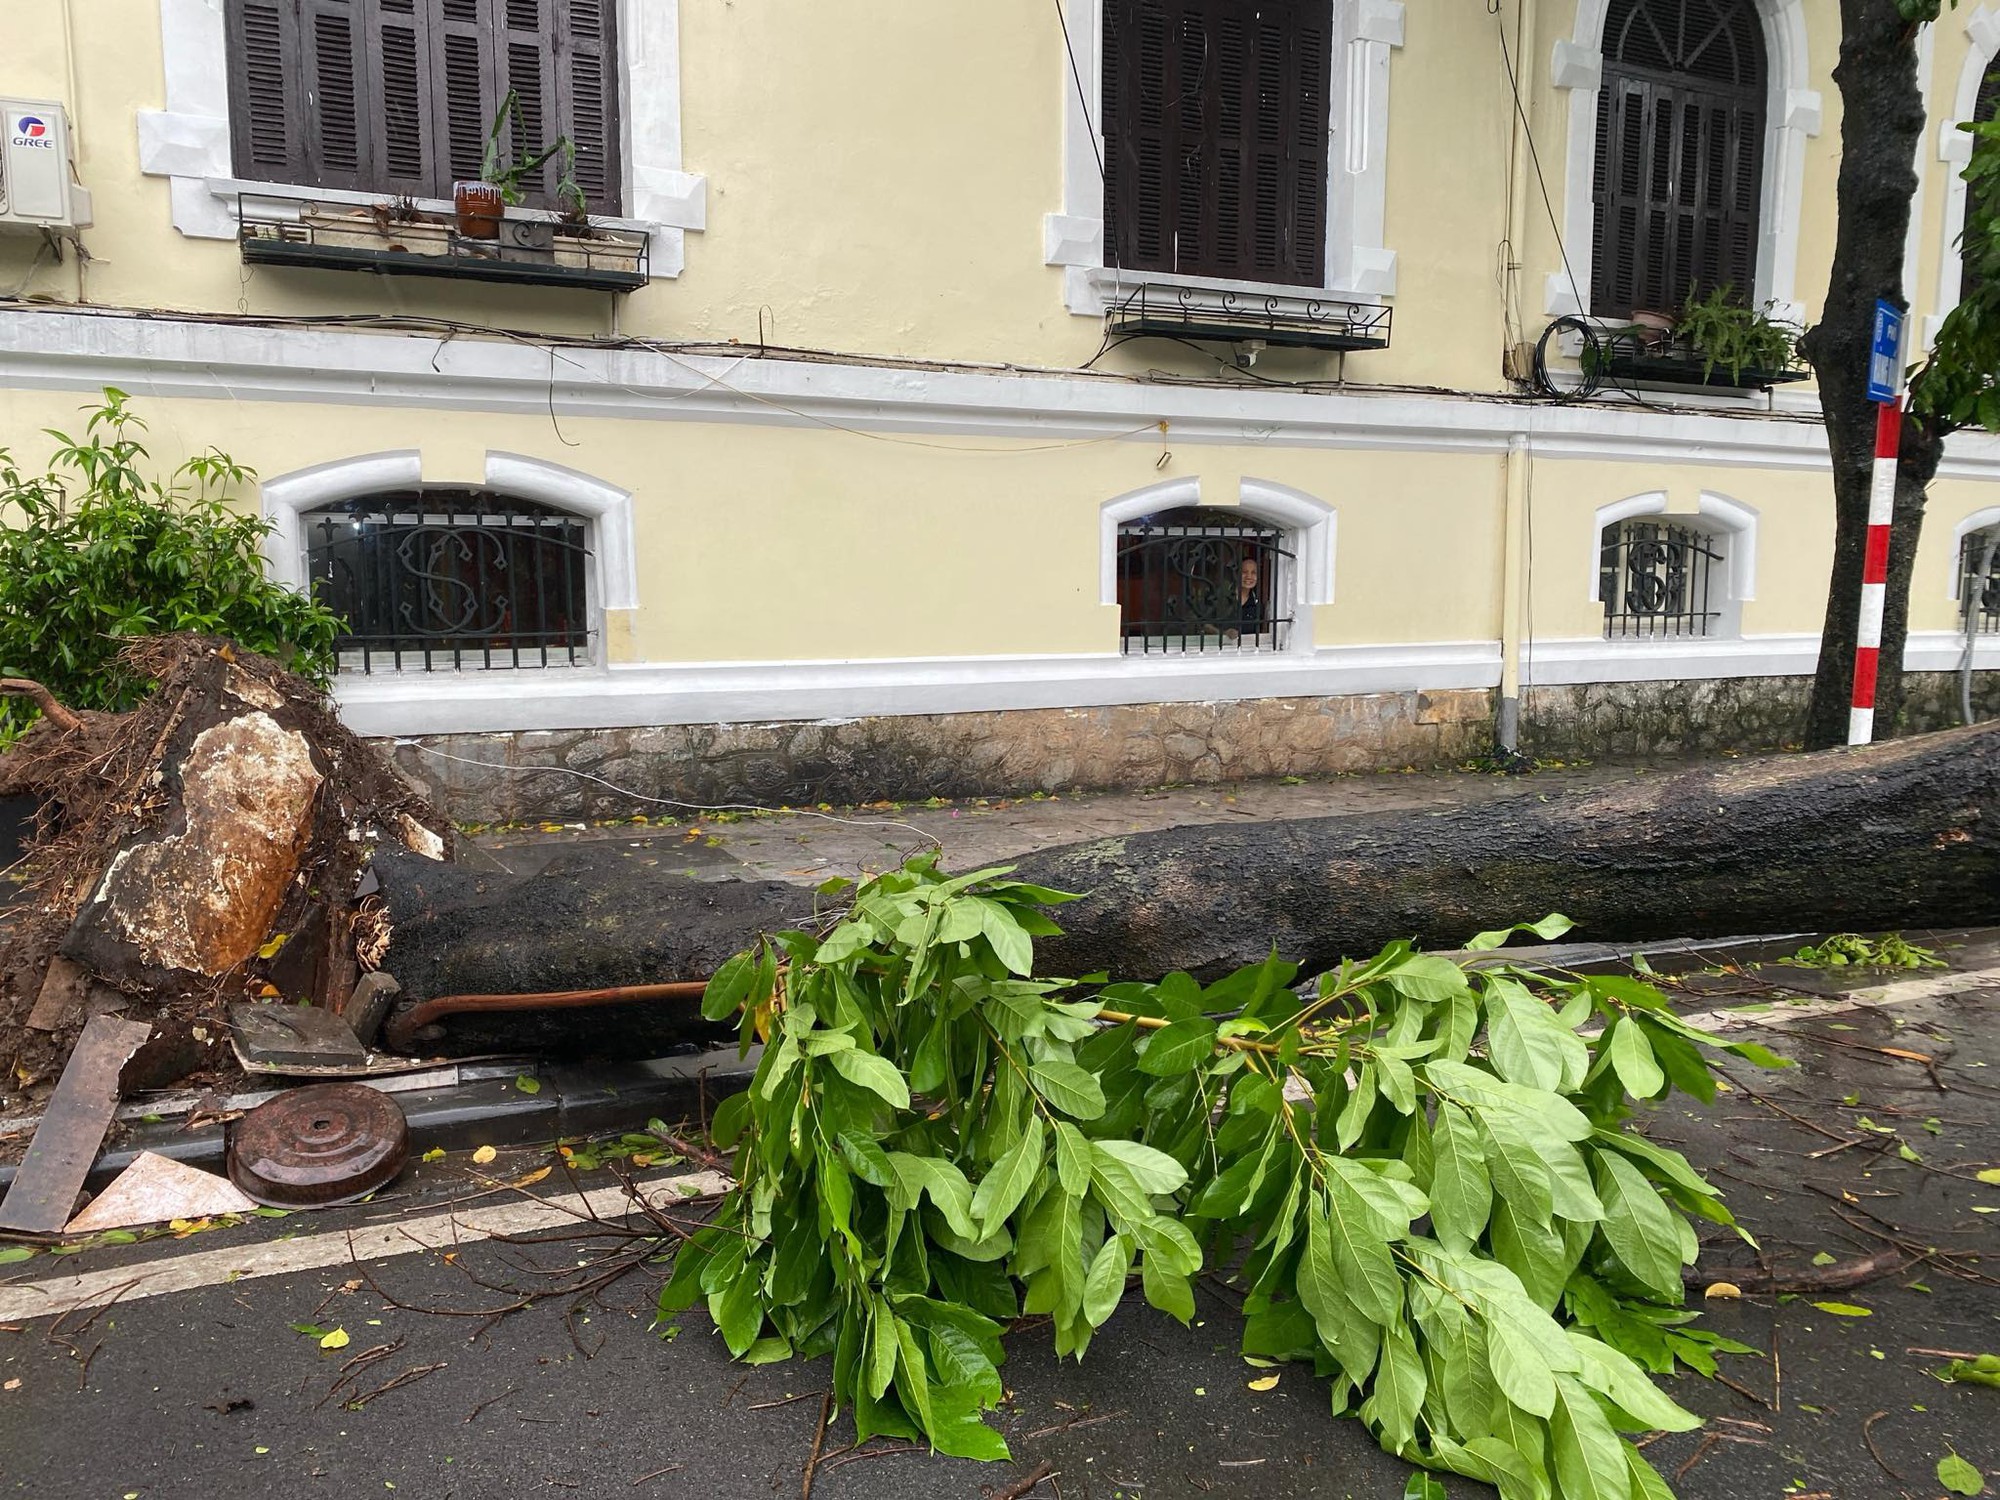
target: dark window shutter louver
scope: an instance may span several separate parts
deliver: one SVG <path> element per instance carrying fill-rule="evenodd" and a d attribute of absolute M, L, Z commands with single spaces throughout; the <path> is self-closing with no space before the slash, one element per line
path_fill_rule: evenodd
<path fill-rule="evenodd" d="M 1312 285 L 1323 281 L 1331 29 L 1330 0 L 1106 0 L 1102 91 L 1106 153 L 1105 208 L 1108 256 L 1118 268 Z"/>
<path fill-rule="evenodd" d="M 1974 120 L 1984 122 L 2000 121 L 2000 58 L 1989 61 L 1989 70 L 1983 78 L 1977 94 L 1973 114 Z M 1961 299 L 1979 287 L 1980 278 L 1975 268 L 1972 248 L 1963 241 L 1963 229 L 1961 235 Z"/>
<path fill-rule="evenodd" d="M 1700 298 L 1726 286 L 1747 303 L 1754 295 L 1761 192 L 1766 82 L 1763 31 L 1753 0 L 1613 0 L 1606 20 L 1603 79 L 1599 94 L 1593 200 L 1594 246 L 1591 311 L 1600 316 L 1624 317 L 1636 309 L 1677 309 L 1691 293 Z"/>
<path fill-rule="evenodd" d="M 594 214 L 620 213 L 614 0 L 227 0 L 232 139 L 237 174 L 248 180 L 448 199 L 453 182 L 479 173 L 489 127 L 511 87 L 519 96 L 522 123 L 502 135 L 506 150 L 517 157 L 538 151 L 560 133 L 577 144 L 576 177 Z M 553 159 L 523 190 L 527 204 L 553 207 L 561 162 Z"/>

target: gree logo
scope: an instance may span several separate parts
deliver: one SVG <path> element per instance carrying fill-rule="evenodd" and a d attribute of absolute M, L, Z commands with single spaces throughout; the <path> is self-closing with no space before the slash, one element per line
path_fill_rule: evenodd
<path fill-rule="evenodd" d="M 25 115 L 18 118 L 14 135 L 11 144 L 23 147 L 52 149 L 54 144 L 49 125 L 42 118 L 31 115 Z"/>

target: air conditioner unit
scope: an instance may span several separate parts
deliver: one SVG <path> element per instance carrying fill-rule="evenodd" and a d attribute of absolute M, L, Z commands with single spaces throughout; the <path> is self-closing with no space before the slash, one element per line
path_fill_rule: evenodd
<path fill-rule="evenodd" d="M 64 107 L 57 101 L 0 98 L 0 229 L 77 229 L 92 223 L 90 194 L 75 182 L 71 165 L 69 133 Z"/>

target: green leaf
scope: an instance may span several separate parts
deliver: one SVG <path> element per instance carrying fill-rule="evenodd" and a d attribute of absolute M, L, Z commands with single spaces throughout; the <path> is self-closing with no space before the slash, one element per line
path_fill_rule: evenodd
<path fill-rule="evenodd" d="M 1135 1141 L 1108 1139 L 1088 1142 L 1093 1157 L 1107 1157 L 1124 1164 L 1142 1191 L 1151 1195 L 1164 1195 L 1178 1192 L 1188 1181 L 1187 1171 L 1177 1160 L 1163 1152 Z"/>
<path fill-rule="evenodd" d="M 1517 1118 L 1499 1111 L 1479 1115 L 1486 1134 L 1486 1159 L 1495 1193 L 1529 1221 L 1547 1225 L 1553 1211 L 1553 1188 L 1547 1167 Z"/>
<path fill-rule="evenodd" d="M 1400 1320 L 1403 1289 L 1386 1238 L 1378 1232 L 1379 1221 L 1342 1178 L 1328 1178 L 1327 1190 L 1308 1201 L 1309 1226 L 1323 1223 L 1335 1267 L 1348 1298 L 1363 1315 L 1384 1326 Z"/>
<path fill-rule="evenodd" d="M 897 1181 L 892 1164 L 880 1144 L 874 1138 L 852 1131 L 843 1131 L 838 1134 L 837 1143 L 841 1157 L 861 1180 L 877 1187 L 888 1188 L 894 1186 Z"/>
<path fill-rule="evenodd" d="M 1588 1066 L 1588 1050 L 1582 1039 L 1558 1020 L 1546 1005 L 1517 981 L 1498 977 L 1487 980 L 1485 1001 L 1491 1059 L 1502 1077 L 1517 1084 L 1550 1091 L 1574 1087 L 1581 1081 Z"/>
<path fill-rule="evenodd" d="M 1333 1255 L 1328 1217 L 1318 1210 L 1316 1200 L 1308 1200 L 1308 1244 L 1298 1270 L 1297 1285 L 1300 1300 L 1312 1318 L 1320 1339 L 1356 1385 L 1366 1382 L 1376 1365 L 1381 1338 L 1379 1327 L 1356 1308 L 1347 1294 Z"/>
<path fill-rule="evenodd" d="M 1032 942 L 1017 920 L 999 903 L 982 899 L 978 902 L 982 913 L 982 930 L 995 955 L 1012 973 L 1026 977 L 1032 972 Z"/>
<path fill-rule="evenodd" d="M 1504 1318 L 1489 1318 L 1486 1325 L 1488 1354 L 1491 1371 L 1502 1395 L 1513 1405 L 1534 1416 L 1549 1418 L 1556 1399 L 1555 1376 L 1538 1343 L 1511 1320 Z"/>
<path fill-rule="evenodd" d="M 1470 1245 L 1484 1231 L 1490 1214 L 1492 1194 L 1490 1178 L 1476 1124 L 1458 1106 L 1443 1102 L 1439 1106 L 1433 1136 L 1433 1173 L 1430 1189 L 1432 1229 L 1440 1240 Z"/>
<path fill-rule="evenodd" d="M 1609 1151 L 1596 1154 L 1596 1181 L 1605 1216 L 1598 1228 L 1618 1259 L 1640 1283 L 1677 1303 L 1682 1294 L 1680 1244 L 1676 1220 L 1641 1171 L 1623 1156 Z"/>
<path fill-rule="evenodd" d="M 910 1093 L 903 1075 L 889 1060 L 873 1053 L 858 1051 L 841 1051 L 829 1054 L 826 1059 L 838 1073 L 854 1084 L 872 1091 L 893 1107 L 900 1110 L 910 1108 Z"/>
<path fill-rule="evenodd" d="M 1419 1472 L 1408 1477 L 1402 1495 L 1402 1500 L 1450 1500 L 1443 1485 L 1430 1475 Z"/>
<path fill-rule="evenodd" d="M 714 1021 L 726 1020 L 736 1012 L 749 992 L 756 972 L 756 962 L 749 953 L 739 953 L 726 960 L 716 971 L 705 988 L 701 1004 L 701 1012 L 704 1018 Z"/>
<path fill-rule="evenodd" d="M 1216 1023 L 1200 1015 L 1173 1022 L 1152 1032 L 1143 1052 L 1139 1055 L 1138 1066 L 1141 1071 L 1154 1076 L 1168 1076 L 1189 1071 L 1202 1065 L 1213 1055 L 1217 1032 Z"/>
<path fill-rule="evenodd" d="M 1811 1305 L 1817 1309 L 1832 1315 L 1849 1318 L 1860 1318 L 1873 1316 L 1873 1309 L 1854 1304 L 1837 1301 L 1814 1301 Z"/>
<path fill-rule="evenodd" d="M 1073 1196 L 1081 1196 L 1088 1188 L 1090 1172 L 1090 1144 L 1077 1128 L 1066 1121 L 1057 1121 L 1055 1125 L 1057 1174 L 1063 1191 Z"/>
<path fill-rule="evenodd" d="M 1655 1058 L 1653 1049 L 1639 1025 L 1629 1017 L 1622 1017 L 1610 1027 L 1607 1040 L 1613 1068 L 1626 1091 L 1636 1098 L 1651 1099 L 1665 1088 L 1666 1076 Z"/>
<path fill-rule="evenodd" d="M 1558 1375 L 1550 1428 L 1555 1470 L 1562 1500 L 1629 1500 L 1632 1485 L 1623 1445 L 1589 1392 L 1570 1376 Z"/>
<path fill-rule="evenodd" d="M 19 1245 L 12 1246 L 0 1246 L 0 1265 L 14 1264 L 28 1260 L 36 1253 L 31 1247 Z"/>
<path fill-rule="evenodd" d="M 1415 1425 L 1428 1386 L 1423 1361 L 1406 1324 L 1398 1318 L 1384 1332 L 1378 1369 L 1370 1396 L 1359 1409 L 1363 1421 L 1380 1427 L 1379 1440 L 1392 1452 L 1400 1451 L 1415 1436 Z"/>
<path fill-rule="evenodd" d="M 987 1236 L 994 1234 L 1021 1203 L 1042 1169 L 1045 1140 L 1044 1129 L 1039 1116 L 1031 1114 L 1019 1140 L 994 1165 L 979 1184 L 972 1201 L 971 1212 Z"/>
<path fill-rule="evenodd" d="M 1147 1303 L 1174 1318 L 1185 1326 L 1191 1322 L 1195 1309 L 1191 1283 L 1188 1278 L 1165 1269 L 1155 1257 L 1146 1254 L 1141 1261 L 1142 1286 Z"/>
<path fill-rule="evenodd" d="M 1953 1451 L 1936 1464 L 1936 1475 L 1939 1482 L 1950 1493 L 1968 1497 L 1980 1495 L 1985 1490 L 1984 1477 L 1979 1469 Z"/>
<path fill-rule="evenodd" d="M 1105 1107 L 1105 1099 L 1099 1080 L 1074 1063 L 1056 1059 L 1033 1064 L 1028 1070 L 1031 1083 L 1049 1104 L 1076 1119 L 1091 1120 L 1102 1117 Z"/>
<path fill-rule="evenodd" d="M 1115 1234 L 1107 1238 L 1092 1261 L 1085 1277 L 1082 1301 L 1082 1313 L 1092 1327 L 1099 1327 L 1110 1317 L 1122 1298 L 1132 1253 L 1122 1238 Z"/>

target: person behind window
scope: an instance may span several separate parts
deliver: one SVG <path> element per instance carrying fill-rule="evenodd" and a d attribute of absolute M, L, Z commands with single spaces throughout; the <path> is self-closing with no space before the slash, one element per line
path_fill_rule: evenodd
<path fill-rule="evenodd" d="M 1246 553 L 1239 559 L 1237 571 L 1236 606 L 1233 622 L 1223 632 L 1226 642 L 1238 642 L 1243 635 L 1256 636 L 1263 633 L 1265 616 L 1262 597 L 1259 558 L 1253 553 Z"/>

